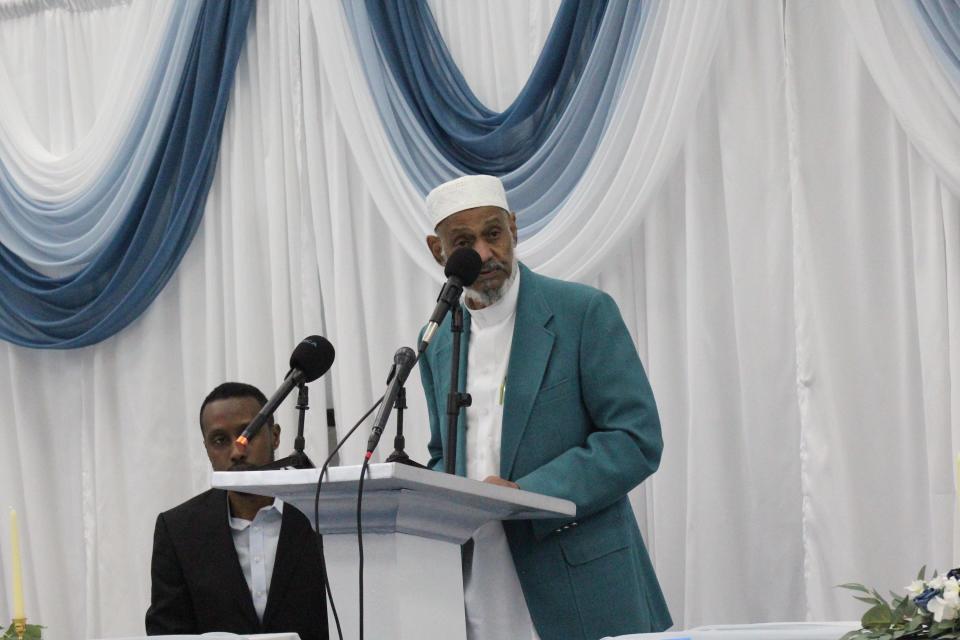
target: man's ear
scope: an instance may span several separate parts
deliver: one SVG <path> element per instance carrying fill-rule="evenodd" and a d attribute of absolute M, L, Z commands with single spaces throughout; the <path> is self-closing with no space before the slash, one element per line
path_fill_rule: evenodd
<path fill-rule="evenodd" d="M 445 266 L 445 261 L 442 248 L 442 243 L 439 237 L 435 235 L 427 235 L 426 240 L 429 249 L 436 262 L 441 266 Z"/>
<path fill-rule="evenodd" d="M 518 233 L 516 221 L 516 215 L 513 211 L 508 213 L 509 226 L 511 234 L 513 238 L 513 246 L 516 247 L 518 242 Z"/>
<path fill-rule="evenodd" d="M 280 442 L 280 437 L 281 429 L 280 425 L 275 423 L 276 424 L 272 425 L 271 432 L 273 438 L 273 442 L 272 449 L 278 449 Z"/>

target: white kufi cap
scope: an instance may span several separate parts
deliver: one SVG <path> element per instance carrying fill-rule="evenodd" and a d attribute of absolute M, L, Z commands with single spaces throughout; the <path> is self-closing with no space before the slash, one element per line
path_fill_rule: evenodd
<path fill-rule="evenodd" d="M 487 175 L 468 175 L 447 182 L 435 188 L 427 195 L 426 202 L 430 217 L 435 228 L 446 218 L 460 211 L 483 206 L 494 206 L 510 211 L 503 185 L 499 178 Z"/>

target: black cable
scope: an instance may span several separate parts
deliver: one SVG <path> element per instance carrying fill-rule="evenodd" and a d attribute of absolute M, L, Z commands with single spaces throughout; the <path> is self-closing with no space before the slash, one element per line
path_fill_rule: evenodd
<path fill-rule="evenodd" d="M 327 573 L 323 543 L 323 536 L 317 533 L 317 542 L 320 558 L 322 577 L 324 581 L 325 593 L 328 600 L 334 617 L 339 639 L 343 640 L 343 635 L 341 626 L 333 598 Z"/>
<path fill-rule="evenodd" d="M 362 465 L 358 488 L 357 509 L 357 531 L 359 564 L 358 565 L 358 578 L 359 600 L 358 604 L 359 616 L 359 640 L 363 640 L 364 636 L 364 562 L 362 532 L 362 502 L 364 478 L 369 472 L 369 464 L 372 454 L 372 450 L 366 453 Z M 417 354 L 410 366 L 411 371 L 419 360 L 420 354 Z M 382 402 L 386 396 L 386 393 L 377 403 L 374 408 Z M 393 407 L 386 407 L 387 412 L 392 411 Z M 367 415 L 374 410 L 372 408 Z"/>
<path fill-rule="evenodd" d="M 346 441 L 384 400 L 382 395 L 345 435 L 340 440 L 324 462 L 318 478 L 314 501 L 314 527 L 317 532 L 322 574 L 325 584 L 325 590 L 336 625 L 339 639 L 344 640 L 338 614 L 335 605 L 326 569 L 322 537 L 319 533 L 319 498 L 324 477 L 328 475 L 328 468 L 330 463 Z M 358 494 L 357 521 L 358 527 L 359 575 L 360 596 L 359 603 L 360 622 L 360 640 L 363 638 L 363 570 L 362 525 L 361 516 L 363 477 L 368 472 L 369 458 L 365 458 L 362 468 Z M 411 367 L 415 366 L 422 355 L 418 353 Z"/>
<path fill-rule="evenodd" d="M 374 404 L 343 437 L 338 443 L 323 464 L 318 478 L 314 504 L 314 527 L 317 532 L 318 540 L 318 547 L 320 554 L 322 574 L 325 582 L 325 589 L 335 621 L 339 638 L 343 640 L 343 634 L 327 574 L 322 538 L 319 532 L 319 498 L 323 480 L 328 474 L 328 467 L 333 458 L 347 440 L 383 401 L 382 395 Z"/>
<path fill-rule="evenodd" d="M 364 477 L 368 473 L 369 457 L 365 457 L 361 470 L 358 490 L 357 511 L 357 527 L 359 562 L 359 640 L 363 640 L 364 636 L 364 590 L 363 586 L 364 564 L 362 533 L 362 501 Z"/>

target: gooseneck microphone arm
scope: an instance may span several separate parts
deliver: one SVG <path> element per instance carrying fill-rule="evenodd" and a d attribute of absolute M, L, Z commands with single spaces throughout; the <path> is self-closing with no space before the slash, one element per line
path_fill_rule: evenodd
<path fill-rule="evenodd" d="M 422 469 L 426 469 L 426 466 L 412 459 L 405 451 L 405 437 L 403 433 L 403 411 L 407 408 L 405 388 L 401 388 L 398 394 L 394 405 L 397 411 L 396 430 L 394 441 L 394 451 L 386 458 L 385 462 L 390 463 L 395 462 Z"/>
<path fill-rule="evenodd" d="M 419 354 L 425 350 L 442 322 L 445 315 L 458 301 L 462 292 L 464 285 L 461 279 L 455 275 L 451 275 L 443 286 L 437 300 L 437 303 L 433 313 L 424 331 L 418 350 Z"/>
<path fill-rule="evenodd" d="M 311 469 L 316 467 L 305 452 L 305 439 L 304 435 L 305 421 L 305 413 L 309 408 L 309 391 L 306 383 L 300 383 L 298 387 L 298 395 L 296 408 L 298 412 L 298 429 L 294 444 L 294 452 L 288 456 L 258 467 L 257 470 L 267 470 L 291 468 L 298 469 Z"/>
<path fill-rule="evenodd" d="M 452 337 L 450 385 L 447 400 L 447 431 L 446 446 L 444 454 L 445 472 L 456 476 L 457 438 L 458 434 L 457 427 L 461 408 L 470 406 L 473 401 L 469 393 L 460 393 L 459 386 L 460 354 L 463 325 L 463 312 L 460 304 L 457 299 L 453 304 L 451 329 Z"/>
<path fill-rule="evenodd" d="M 238 446 L 243 450 L 269 419 L 290 392 L 296 387 L 313 381 L 328 371 L 335 358 L 335 351 L 331 343 L 321 336 L 308 336 L 297 345 L 290 358 L 290 369 L 280 386 L 236 440 Z"/>
<path fill-rule="evenodd" d="M 375 419 L 368 441 L 366 457 L 369 460 L 381 437 L 398 396 L 409 374 L 419 359 L 410 347 L 402 347 L 395 353 L 392 380 L 388 380 L 388 388 Z"/>
<path fill-rule="evenodd" d="M 482 261 L 479 254 L 473 249 L 464 247 L 454 251 L 446 262 L 444 272 L 447 279 L 440 292 L 433 312 L 425 329 L 418 348 L 418 353 L 423 353 L 441 324 L 448 311 L 459 301 L 463 288 L 472 285 L 476 280 L 482 268 Z"/>
<path fill-rule="evenodd" d="M 248 425 L 237 439 L 237 443 L 243 447 L 247 446 L 287 396 L 300 382 L 303 378 L 303 371 L 292 369 L 287 375 L 279 387 Z"/>

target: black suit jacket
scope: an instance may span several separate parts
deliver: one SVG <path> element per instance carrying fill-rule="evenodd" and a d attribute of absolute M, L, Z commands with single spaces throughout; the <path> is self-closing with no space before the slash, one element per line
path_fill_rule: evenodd
<path fill-rule="evenodd" d="M 292 505 L 283 509 L 281 529 L 263 622 L 258 620 L 250 592 L 242 572 L 228 523 L 226 491 L 212 489 L 160 515 L 156 523 L 152 561 L 152 598 L 145 620 L 147 635 L 178 634 L 195 634 L 218 631 L 246 634 L 278 632 L 297 632 L 302 640 L 324 640 L 328 638 L 325 595 L 317 539 L 306 517 Z"/>

